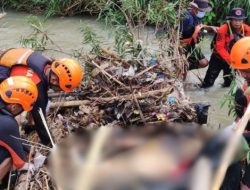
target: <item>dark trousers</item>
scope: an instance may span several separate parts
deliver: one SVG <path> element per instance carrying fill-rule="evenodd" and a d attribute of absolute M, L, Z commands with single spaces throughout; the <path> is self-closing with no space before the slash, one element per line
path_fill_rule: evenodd
<path fill-rule="evenodd" d="M 213 53 L 211 56 L 209 63 L 209 66 L 204 79 L 202 86 L 204 88 L 213 86 L 214 83 L 218 76 L 221 71 L 222 70 L 223 70 L 223 74 L 224 84 L 225 87 L 230 85 L 233 79 L 233 76 L 231 72 L 231 69 L 228 63 L 220 58 L 216 53 Z"/>
<path fill-rule="evenodd" d="M 188 56 L 187 61 L 188 59 L 189 66 L 188 70 L 198 69 L 200 64 L 199 63 L 200 60 L 205 59 L 205 57 L 201 50 L 202 49 L 198 46 L 194 46 L 196 45 L 193 43 L 189 44 L 185 47 L 185 55 Z"/>
<path fill-rule="evenodd" d="M 220 186 L 220 190 L 240 190 L 241 174 L 241 166 L 240 162 L 236 162 L 236 163 L 231 164 L 227 170 L 226 175 L 223 182 L 221 188 Z"/>

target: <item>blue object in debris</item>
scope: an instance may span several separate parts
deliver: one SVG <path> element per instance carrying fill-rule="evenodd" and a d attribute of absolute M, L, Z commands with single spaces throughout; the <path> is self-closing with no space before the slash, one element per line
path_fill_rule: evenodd
<path fill-rule="evenodd" d="M 157 73 L 157 79 L 163 79 L 164 81 L 165 77 L 165 74 L 160 72 L 161 73 Z"/>
<path fill-rule="evenodd" d="M 171 105 L 173 105 L 177 103 L 177 100 L 175 96 L 168 96 L 167 98 L 167 102 Z"/>
<path fill-rule="evenodd" d="M 151 59 L 149 63 L 149 66 L 152 66 L 157 64 L 159 62 L 155 59 Z"/>

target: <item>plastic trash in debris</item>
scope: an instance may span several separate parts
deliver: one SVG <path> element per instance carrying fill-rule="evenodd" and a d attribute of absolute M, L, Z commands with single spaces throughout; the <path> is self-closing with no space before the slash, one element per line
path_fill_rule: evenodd
<path fill-rule="evenodd" d="M 161 121 L 165 121 L 166 119 L 166 115 L 162 113 L 160 113 L 156 115 L 157 119 Z"/>
<path fill-rule="evenodd" d="M 153 83 L 155 84 L 163 82 L 166 78 L 165 74 L 160 72 L 161 73 L 157 73 L 156 77 L 156 81 Z"/>
<path fill-rule="evenodd" d="M 177 104 L 177 98 L 175 96 L 171 95 L 170 94 L 167 98 L 167 102 L 169 105 L 173 105 Z"/>
<path fill-rule="evenodd" d="M 135 68 L 134 70 L 133 65 L 132 67 L 131 65 L 127 71 L 122 73 L 123 76 L 133 77 L 135 74 Z"/>
<path fill-rule="evenodd" d="M 149 62 L 149 66 L 152 66 L 158 64 L 158 61 L 155 59 L 151 59 Z"/>

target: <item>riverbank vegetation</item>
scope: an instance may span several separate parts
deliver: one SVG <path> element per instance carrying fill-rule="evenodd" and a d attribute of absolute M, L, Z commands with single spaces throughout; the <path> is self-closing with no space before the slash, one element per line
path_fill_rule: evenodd
<path fill-rule="evenodd" d="M 40 0 L 35 1 L 31 0 L 22 1 L 18 0 L 12 0 L 10 1 L 4 0 L 0 2 L 0 6 L 6 9 L 10 8 L 19 11 L 23 11 L 28 12 L 34 14 L 43 14 L 47 18 L 53 16 L 70 16 L 84 14 L 98 15 L 102 17 L 104 13 L 105 14 L 111 11 L 116 20 L 124 23 L 127 20 L 122 16 L 124 15 L 123 11 L 127 13 L 128 16 L 134 19 L 134 21 L 138 21 L 146 22 L 150 24 L 158 24 L 173 23 L 177 15 L 177 10 L 181 0 L 173 1 L 175 0 L 161 0 L 157 1 L 151 0 L 127 0 L 123 1 L 105 0 L 95 0 L 91 1 L 83 0 Z"/>
<path fill-rule="evenodd" d="M 112 14 L 117 19 L 124 23 L 126 21 L 123 16 L 122 10 L 124 10 L 131 17 L 136 21 L 141 21 L 156 25 L 163 25 L 167 23 L 172 25 L 176 17 L 177 10 L 180 3 L 185 7 L 189 1 L 185 4 L 182 0 L 157 0 L 159 1 L 151 0 L 126 0 L 122 1 L 106 0 L 95 0 L 91 1 L 85 0 L 63 0 L 65 1 L 57 0 L 28 0 L 24 1 L 18 0 L 4 0 L 0 2 L 0 6 L 6 9 L 10 8 L 15 10 L 20 11 L 28 12 L 34 14 L 43 14 L 47 18 L 54 16 L 71 16 L 84 14 L 97 15 L 100 17 L 109 10 L 112 10 Z M 215 0 L 210 0 L 210 4 L 211 4 L 213 8 L 212 12 L 208 13 L 204 19 L 205 24 L 219 25 L 223 23 L 230 10 L 234 7 L 241 7 L 245 9 L 248 16 L 247 22 L 250 23 L 250 1 L 246 0 L 223 0 L 219 1 Z M 122 7 L 121 11 L 120 7 Z"/>
<path fill-rule="evenodd" d="M 213 10 L 209 13 L 207 13 L 205 19 L 204 17 L 204 22 L 207 24 L 215 25 L 219 25 L 218 26 L 224 23 L 226 19 L 226 17 L 229 13 L 232 8 L 236 7 L 240 7 L 246 10 L 246 14 L 248 17 L 246 21 L 249 25 L 250 21 L 250 1 L 248 0 L 210 0 L 210 3 L 213 8 Z"/>

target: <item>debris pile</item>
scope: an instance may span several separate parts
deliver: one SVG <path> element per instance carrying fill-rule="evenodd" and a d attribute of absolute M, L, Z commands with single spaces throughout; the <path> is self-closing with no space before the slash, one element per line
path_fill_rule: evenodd
<path fill-rule="evenodd" d="M 84 100 L 64 101 L 60 103 L 54 103 L 51 107 L 63 106 L 61 107 L 79 106 L 79 110 L 64 110 L 68 113 L 64 119 L 62 115 L 59 115 L 61 121 L 65 120 L 69 124 L 71 121 L 71 126 L 81 126 L 86 127 L 89 125 L 95 126 L 105 125 L 115 120 L 119 121 L 121 126 L 136 125 L 150 122 L 165 121 L 186 121 L 184 122 L 196 121 L 196 112 L 188 99 L 185 95 L 183 90 L 182 81 L 176 77 L 176 68 L 173 68 L 173 62 L 178 60 L 171 60 L 171 63 L 163 59 L 142 59 L 127 61 L 122 59 L 117 55 L 109 50 L 101 48 L 101 55 L 90 57 L 86 60 L 86 67 L 89 72 L 88 82 L 88 88 L 77 90 L 81 93 L 85 92 L 85 95 L 75 96 Z"/>

